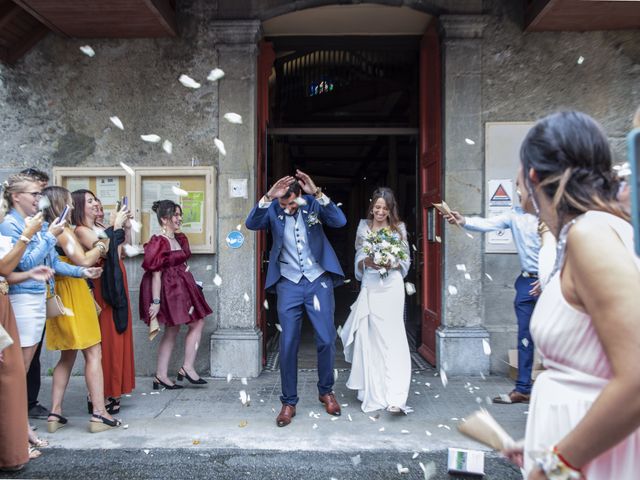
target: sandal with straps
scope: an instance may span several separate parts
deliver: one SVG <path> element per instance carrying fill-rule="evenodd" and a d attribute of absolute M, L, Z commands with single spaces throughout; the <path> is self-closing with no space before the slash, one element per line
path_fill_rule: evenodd
<path fill-rule="evenodd" d="M 89 422 L 89 431 L 92 433 L 97 433 L 101 432 L 115 428 L 120 427 L 122 424 L 121 420 L 115 418 L 112 420 L 97 414 L 93 414 L 91 419 Z M 96 418 L 99 421 L 95 421 Z"/>
<path fill-rule="evenodd" d="M 50 417 L 55 417 L 55 420 L 47 420 L 47 431 L 50 433 L 55 433 L 59 429 L 66 425 L 69 421 L 61 415 L 51 412 L 47 415 Z"/>

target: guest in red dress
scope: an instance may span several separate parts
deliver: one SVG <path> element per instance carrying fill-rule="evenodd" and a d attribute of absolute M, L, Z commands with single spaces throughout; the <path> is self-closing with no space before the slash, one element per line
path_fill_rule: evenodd
<path fill-rule="evenodd" d="M 204 324 L 204 318 L 212 312 L 204 297 L 201 290 L 188 270 L 187 261 L 191 254 L 187 237 L 178 231 L 182 223 L 182 211 L 180 206 L 170 200 L 155 201 L 152 207 L 162 228 L 162 234 L 152 236 L 148 243 L 144 245 L 144 260 L 142 266 L 145 272 L 141 282 L 139 312 L 141 319 L 148 324 L 154 319 L 164 326 L 164 333 L 159 346 L 156 374 L 153 384 L 154 388 L 178 389 L 183 387 L 171 381 L 168 376 L 168 365 L 180 327 L 185 324 L 189 327 L 185 340 L 184 361 L 177 375 L 178 382 L 185 378 L 192 384 L 202 385 L 208 383 L 197 374 L 194 368 L 195 359 Z"/>

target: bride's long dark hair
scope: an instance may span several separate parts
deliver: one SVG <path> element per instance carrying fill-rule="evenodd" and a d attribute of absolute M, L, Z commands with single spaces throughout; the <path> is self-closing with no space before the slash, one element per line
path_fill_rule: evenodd
<path fill-rule="evenodd" d="M 389 224 L 391 229 L 397 232 L 401 232 L 399 226 L 402 222 L 399 217 L 397 203 L 393 190 L 387 187 L 379 187 L 373 192 L 367 215 L 367 219 L 371 221 L 373 220 L 373 208 L 377 200 L 381 198 L 384 200 L 389 211 Z"/>

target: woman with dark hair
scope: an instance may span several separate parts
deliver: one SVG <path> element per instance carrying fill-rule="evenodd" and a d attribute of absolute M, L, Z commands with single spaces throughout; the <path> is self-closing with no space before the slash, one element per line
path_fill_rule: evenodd
<path fill-rule="evenodd" d="M 135 387 L 135 377 L 132 323 L 126 272 L 122 258 L 123 254 L 122 250 L 129 222 L 130 214 L 126 208 L 111 214 L 112 225 L 106 228 L 97 222 L 98 211 L 96 198 L 93 193 L 87 190 L 77 190 L 72 193 L 74 208 L 72 218 L 76 228 L 76 234 L 84 247 L 89 248 L 102 238 L 109 238 L 109 247 L 105 257 L 102 261 L 103 273 L 94 283 L 93 293 L 100 308 L 99 321 L 102 340 L 102 366 L 104 373 L 104 394 L 107 398 L 106 403 L 108 412 L 114 414 L 119 413 L 121 396 L 130 393 Z"/>
<path fill-rule="evenodd" d="M 532 128 L 522 145 L 520 179 L 540 216 L 559 240 L 556 263 L 540 298 L 531 321 L 531 333 L 544 361 L 545 370 L 536 379 L 530 404 L 524 449 L 511 449 L 505 453 L 518 463 L 523 463 L 529 479 L 554 479 L 587 478 L 591 480 L 636 479 L 640 468 L 640 377 L 636 368 L 640 363 L 640 330 L 638 326 L 640 307 L 640 261 L 633 252 L 633 232 L 626 213 L 616 198 L 619 182 L 612 169 L 610 150 L 606 135 L 592 118 L 580 112 L 562 112 L 545 117 Z"/>
<path fill-rule="evenodd" d="M 140 288 L 139 314 L 142 320 L 150 326 L 155 322 L 164 325 L 164 333 L 159 346 L 156 374 L 153 383 L 153 388 L 179 389 L 183 387 L 169 380 L 168 371 L 169 362 L 180 326 L 186 324 L 188 328 L 185 343 L 184 361 L 176 376 L 179 381 L 185 378 L 192 384 L 201 385 L 208 383 L 196 373 L 194 364 L 204 325 L 204 318 L 212 312 L 188 268 L 187 261 L 191 254 L 188 240 L 185 234 L 179 232 L 182 222 L 182 208 L 171 200 L 162 200 L 153 203 L 152 209 L 162 230 L 161 235 L 153 235 L 144 246 L 144 260 L 142 266 L 145 271 Z"/>
<path fill-rule="evenodd" d="M 53 433 L 66 424 L 67 420 L 62 414 L 63 399 L 78 351 L 82 351 L 85 361 L 85 379 L 92 403 L 88 410 L 91 416 L 89 427 L 92 434 L 120 426 L 120 421 L 111 417 L 105 408 L 103 390 L 103 372 L 101 362 L 101 335 L 94 301 L 87 283 L 84 279 L 60 276 L 55 276 L 56 291 L 67 310 L 65 315 L 46 319 L 46 345 L 49 350 L 61 350 L 60 358 L 53 371 L 52 398 L 51 409 L 47 423 L 49 433 Z M 103 270 L 95 266 L 108 250 L 108 240 L 98 240 L 90 250 L 85 251 L 71 227 L 67 226 L 57 240 L 56 250 L 62 262 L 83 267 L 92 272 L 90 278 L 98 278 Z M 61 215 L 66 206 L 71 206 L 72 198 L 68 190 L 61 187 L 54 186 L 43 189 L 43 195 L 47 200 L 44 212 L 45 220 L 51 222 Z"/>
<path fill-rule="evenodd" d="M 358 398 L 362 403 L 361 407 L 364 412 L 385 409 L 393 413 L 409 412 L 406 403 L 410 385 L 411 361 L 404 323 L 405 292 L 403 278 L 407 275 L 410 265 L 406 228 L 399 218 L 396 199 L 391 189 L 383 187 L 374 190 L 366 219 L 361 219 L 356 235 L 355 276 L 362 282 L 360 294 L 351 309 L 351 313 L 341 332 L 346 360 L 352 364 L 351 372 L 346 385 L 349 389 L 358 390 Z M 379 231 L 391 239 L 393 259 L 384 264 L 380 263 L 368 249 L 369 238 Z"/>

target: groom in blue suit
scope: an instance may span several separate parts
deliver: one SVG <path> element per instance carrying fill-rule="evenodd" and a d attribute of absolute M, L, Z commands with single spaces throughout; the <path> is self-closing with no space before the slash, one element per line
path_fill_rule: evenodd
<path fill-rule="evenodd" d="M 344 275 L 336 255 L 323 230 L 323 225 L 333 228 L 343 227 L 347 221 L 342 211 L 318 188 L 307 174 L 297 169 L 296 176 L 284 177 L 277 181 L 252 210 L 245 223 L 249 230 L 270 230 L 273 240 L 265 286 L 266 291 L 275 291 L 277 295 L 277 310 L 282 331 L 280 339 L 280 364 L 282 391 L 282 408 L 276 420 L 278 426 L 282 427 L 291 423 L 299 398 L 297 394 L 297 358 L 304 307 L 315 331 L 318 359 L 318 380 L 319 400 L 330 415 L 340 416 L 341 410 L 332 390 L 334 382 L 333 368 L 335 353 L 336 330 L 334 323 L 335 302 L 333 289 L 343 283 Z"/>

